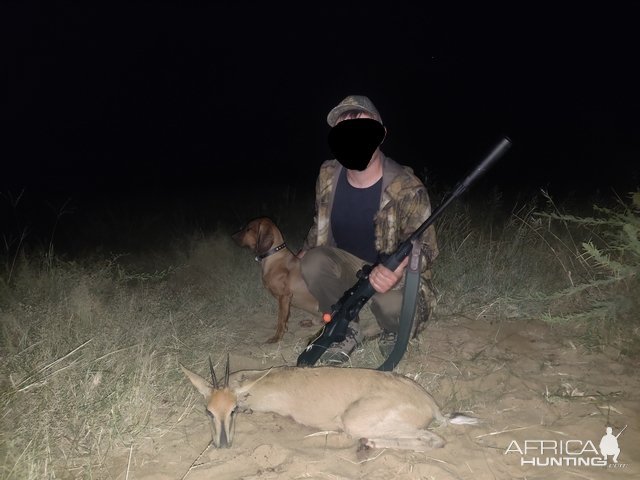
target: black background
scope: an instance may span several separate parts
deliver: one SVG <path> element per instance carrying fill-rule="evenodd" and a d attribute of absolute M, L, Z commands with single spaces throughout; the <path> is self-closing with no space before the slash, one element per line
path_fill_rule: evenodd
<path fill-rule="evenodd" d="M 3 3 L 1 25 L 6 73 L 1 186 L 4 195 L 25 191 L 25 198 L 69 198 L 78 204 L 101 198 L 127 198 L 134 193 L 168 201 L 187 192 L 237 189 L 250 195 L 262 186 L 292 185 L 301 190 L 312 190 L 320 163 L 331 155 L 326 144 L 328 111 L 347 94 L 365 94 L 375 102 L 390 133 L 383 147 L 386 154 L 414 169 L 429 185 L 452 185 L 505 133 L 515 142 L 512 151 L 477 188 L 497 187 L 508 193 L 548 188 L 553 194 L 589 196 L 598 191 L 625 193 L 638 185 L 640 143 L 637 16 L 628 4 L 562 7 L 536 2 L 510 2 L 511 7 L 483 2 L 362 3 L 300 2 L 294 5 L 275 2 L 182 2 L 135 2 L 108 7 L 89 2 Z"/>

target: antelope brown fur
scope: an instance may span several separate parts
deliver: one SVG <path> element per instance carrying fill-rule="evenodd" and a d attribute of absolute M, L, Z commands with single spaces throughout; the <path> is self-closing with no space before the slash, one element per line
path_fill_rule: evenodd
<path fill-rule="evenodd" d="M 233 426 L 236 411 L 270 412 L 290 417 L 298 423 L 324 431 L 342 432 L 355 440 L 359 440 L 360 448 L 388 448 L 424 451 L 445 446 L 445 439 L 426 429 L 434 419 L 437 423 L 475 424 L 476 419 L 459 415 L 449 419 L 443 415 L 435 401 L 423 387 L 406 377 L 393 373 L 367 369 L 330 367 L 305 368 L 291 367 L 277 367 L 266 370 L 239 371 L 227 377 L 225 386 L 217 388 L 198 375 L 182 367 L 191 382 L 205 398 L 207 412 L 214 420 L 213 443 L 219 447 L 229 447 L 233 440 Z"/>

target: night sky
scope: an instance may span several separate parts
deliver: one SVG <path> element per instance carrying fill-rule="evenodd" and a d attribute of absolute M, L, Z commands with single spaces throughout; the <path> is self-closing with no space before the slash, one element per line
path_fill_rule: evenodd
<path fill-rule="evenodd" d="M 328 157 L 326 113 L 347 94 L 365 94 L 375 102 L 390 133 L 382 150 L 437 185 L 449 185 L 460 179 L 504 133 L 511 137 L 515 146 L 482 184 L 518 191 L 546 188 L 557 194 L 572 192 L 587 196 L 596 190 L 625 192 L 639 184 L 640 137 L 637 16 L 631 9 L 609 6 L 587 7 L 585 1 L 573 8 L 518 2 L 498 8 L 488 3 L 419 2 L 423 5 L 371 1 L 352 6 L 321 2 L 298 2 L 287 7 L 279 2 L 181 2 L 127 2 L 126 6 L 98 8 L 93 2 L 3 2 L 0 21 L 6 86 L 4 90 L 1 192 L 25 191 L 32 197 L 67 196 L 74 199 L 105 196 L 125 198 L 133 190 L 169 198 L 182 192 L 235 188 L 251 192 L 266 184 L 312 189 L 321 162 Z"/>

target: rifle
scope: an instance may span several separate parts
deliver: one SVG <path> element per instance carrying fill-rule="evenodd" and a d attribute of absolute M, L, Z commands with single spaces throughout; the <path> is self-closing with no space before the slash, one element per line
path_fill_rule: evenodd
<path fill-rule="evenodd" d="M 413 241 L 418 241 L 424 232 L 442 213 L 451 202 L 459 196 L 496 161 L 503 156 L 511 145 L 509 137 L 504 137 L 489 153 L 475 169 L 461 182 L 457 184 L 454 190 L 408 238 L 402 242 L 394 252 L 381 262 L 371 265 L 365 265 L 357 274 L 358 281 L 349 289 L 343 293 L 342 297 L 331 307 L 331 313 L 324 313 L 323 318 L 325 324 L 319 335 L 311 341 L 297 359 L 297 366 L 313 366 L 330 345 L 335 342 L 340 342 L 345 339 L 349 323 L 355 319 L 362 308 L 371 297 L 376 293 L 368 278 L 372 269 L 380 263 L 387 268 L 394 271 L 412 251 Z M 397 365 L 405 351 L 413 318 L 409 318 L 409 326 L 400 325 L 400 330 L 395 347 L 387 360 L 379 369 L 384 370 L 391 370 Z"/>
<path fill-rule="evenodd" d="M 625 425 L 625 427 L 615 436 L 616 438 L 617 439 L 624 431 L 627 427 L 629 425 Z"/>

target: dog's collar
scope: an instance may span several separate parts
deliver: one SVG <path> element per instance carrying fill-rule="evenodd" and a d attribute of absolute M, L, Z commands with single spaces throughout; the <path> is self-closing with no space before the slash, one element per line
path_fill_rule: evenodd
<path fill-rule="evenodd" d="M 258 255 L 255 257 L 255 261 L 260 262 L 264 259 L 272 255 L 285 248 L 286 248 L 286 243 L 283 243 L 280 245 L 272 248 L 265 253 L 264 254 Z"/>

